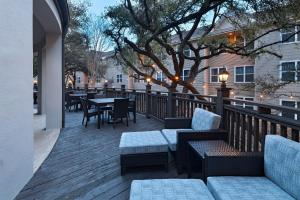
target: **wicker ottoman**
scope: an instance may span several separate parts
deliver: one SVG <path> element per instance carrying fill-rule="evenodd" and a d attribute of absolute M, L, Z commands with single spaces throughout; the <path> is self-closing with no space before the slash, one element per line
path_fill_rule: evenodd
<path fill-rule="evenodd" d="M 130 200 L 189 200 L 215 200 L 211 194 L 206 186 L 202 180 L 194 179 L 154 179 L 152 180 L 134 180 L 131 185 Z"/>
<path fill-rule="evenodd" d="M 162 135 L 160 131 L 147 131 L 143 132 L 124 132 L 121 137 L 119 148 L 120 149 L 121 171 L 121 175 L 123 175 L 128 167 L 148 166 L 159 165 L 163 165 L 167 171 L 168 169 L 168 143 Z"/>

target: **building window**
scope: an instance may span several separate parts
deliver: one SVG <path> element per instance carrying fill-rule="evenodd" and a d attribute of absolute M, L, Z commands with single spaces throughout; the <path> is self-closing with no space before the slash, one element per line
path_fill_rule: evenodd
<path fill-rule="evenodd" d="M 249 109 L 254 110 L 254 106 L 252 105 L 248 105 L 250 104 L 244 103 L 234 102 L 234 105 L 240 107 L 247 109 Z M 240 100 L 250 101 L 254 101 L 254 97 L 248 97 L 240 96 L 236 96 L 233 98 Z"/>
<path fill-rule="evenodd" d="M 219 83 L 219 80 L 218 75 L 226 69 L 227 68 L 221 67 L 214 67 L 216 68 L 211 68 L 210 71 L 210 82 L 215 83 Z"/>
<path fill-rule="evenodd" d="M 77 77 L 77 83 L 81 83 L 81 77 Z"/>
<path fill-rule="evenodd" d="M 185 47 L 183 51 L 183 52 L 186 57 L 190 57 L 191 55 L 191 51 L 189 47 Z"/>
<path fill-rule="evenodd" d="M 181 78 L 183 80 L 187 80 L 188 79 L 190 70 L 188 69 L 183 69 L 182 75 Z"/>
<path fill-rule="evenodd" d="M 238 66 L 240 67 L 235 67 L 235 82 L 238 83 L 247 83 L 254 82 L 254 66 Z"/>
<path fill-rule="evenodd" d="M 100 76 L 97 76 L 96 79 L 96 83 L 100 83 L 101 81 L 101 80 Z"/>
<path fill-rule="evenodd" d="M 300 80 L 300 61 L 294 61 L 292 62 L 282 62 L 281 65 L 281 70 L 280 68 L 281 76 L 281 80 L 284 81 L 296 81 Z"/>
<path fill-rule="evenodd" d="M 292 27 L 284 29 L 281 30 L 281 41 L 284 43 L 290 43 L 300 41 L 300 33 L 297 33 L 298 30 L 300 30 L 300 26 L 294 26 L 296 27 Z"/>
<path fill-rule="evenodd" d="M 144 82 L 144 79 L 141 79 L 141 76 L 136 73 L 133 74 L 134 82 L 135 83 L 139 83 Z"/>
<path fill-rule="evenodd" d="M 164 74 L 161 72 L 157 72 L 156 74 L 156 78 L 157 80 L 162 82 L 163 80 L 164 82 Z"/>
<path fill-rule="evenodd" d="M 300 101 L 290 100 L 281 100 L 281 105 L 283 106 L 295 108 L 300 108 Z M 300 122 L 300 117 L 297 116 L 297 114 L 295 114 L 288 112 L 283 112 L 282 111 L 281 116 L 292 119 L 299 120 Z"/>
<path fill-rule="evenodd" d="M 117 83 L 122 83 L 122 74 L 118 74 L 117 77 Z"/>
<path fill-rule="evenodd" d="M 140 82 L 139 78 L 141 77 L 139 75 L 135 73 L 134 75 L 133 73 L 134 83 L 136 83 Z"/>

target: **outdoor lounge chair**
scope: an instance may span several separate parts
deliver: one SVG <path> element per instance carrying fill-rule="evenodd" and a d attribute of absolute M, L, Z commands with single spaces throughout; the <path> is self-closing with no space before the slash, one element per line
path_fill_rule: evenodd
<path fill-rule="evenodd" d="M 271 200 L 289 200 L 300 199 L 300 144 L 298 143 L 280 136 L 272 135 L 267 135 L 265 141 L 264 154 L 250 153 L 237 153 L 227 152 L 227 155 L 210 152 L 206 155 L 205 162 L 207 177 L 207 185 L 210 191 L 216 200 L 222 200 L 230 198 L 233 199 L 246 200 L 250 199 Z"/>
<path fill-rule="evenodd" d="M 186 167 L 187 158 L 186 157 L 188 149 L 187 142 L 191 140 L 222 140 L 227 141 L 228 136 L 226 131 L 219 128 L 221 117 L 213 113 L 200 108 L 196 108 L 193 115 L 193 118 L 165 118 L 165 129 L 162 130 L 162 133 L 168 142 L 169 148 L 174 155 L 175 153 L 175 157 L 178 173 L 182 173 L 184 168 Z"/>

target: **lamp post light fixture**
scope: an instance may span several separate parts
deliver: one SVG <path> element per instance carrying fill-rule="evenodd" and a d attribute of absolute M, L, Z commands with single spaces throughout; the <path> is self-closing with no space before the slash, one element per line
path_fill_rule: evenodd
<path fill-rule="evenodd" d="M 107 88 L 108 86 L 108 80 L 105 79 L 104 82 L 104 88 Z"/>
<path fill-rule="evenodd" d="M 176 76 L 174 77 L 175 81 L 178 81 L 180 79 L 178 78 L 180 77 Z"/>
<path fill-rule="evenodd" d="M 147 77 L 146 79 L 147 85 L 150 85 L 151 81 L 151 77 Z"/>
<path fill-rule="evenodd" d="M 219 81 L 221 82 L 221 88 L 224 88 L 222 89 L 226 88 L 226 83 L 228 79 L 229 75 L 229 73 L 226 69 L 225 66 L 222 70 L 222 72 L 218 74 Z"/>

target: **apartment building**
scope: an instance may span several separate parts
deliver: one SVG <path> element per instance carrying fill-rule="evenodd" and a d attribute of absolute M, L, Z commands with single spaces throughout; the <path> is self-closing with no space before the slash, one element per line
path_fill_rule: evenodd
<path fill-rule="evenodd" d="M 120 88 L 122 84 L 123 85 L 133 85 L 133 79 L 129 77 L 128 69 L 121 65 L 121 63 L 115 59 L 115 55 L 114 51 L 110 51 L 106 52 L 101 52 L 102 58 L 101 63 L 102 61 L 103 66 L 107 66 L 105 70 L 104 69 L 105 74 L 97 74 L 97 75 L 94 79 L 90 77 L 86 74 L 82 72 L 76 72 L 76 76 L 75 87 L 78 88 L 84 88 L 87 84 L 89 88 L 90 87 L 103 87 L 105 83 L 110 87 Z M 131 83 L 129 83 L 129 80 L 131 80 Z M 129 87 L 132 88 L 133 86 Z"/>
<path fill-rule="evenodd" d="M 216 95 L 216 88 L 220 87 L 220 83 L 217 76 L 221 71 L 225 67 L 230 74 L 228 79 L 227 86 L 231 88 L 231 97 L 246 100 L 252 100 L 288 106 L 300 107 L 300 86 L 297 82 L 300 77 L 300 34 L 296 34 L 295 36 L 284 42 L 269 47 L 270 50 L 282 56 L 281 58 L 268 54 L 264 54 L 254 58 L 240 56 L 227 53 L 223 53 L 217 56 L 202 62 L 201 67 L 209 66 L 209 68 L 197 76 L 194 84 L 200 93 L 206 95 Z M 122 66 L 116 65 L 113 57 L 107 57 L 107 62 L 111 63 L 105 76 L 105 80 L 110 80 L 110 86 L 118 88 L 123 84 L 132 89 L 145 89 L 146 81 L 133 78 L 138 76 L 128 69 L 125 70 Z M 279 89 L 272 95 L 267 95 L 261 92 L 257 86 L 253 87 L 256 80 L 264 78 L 267 80 L 272 78 L 284 81 L 296 81 Z M 211 37 L 218 36 L 226 36 L 230 40 L 236 40 L 237 34 L 234 26 L 225 19 L 221 19 L 210 33 Z M 258 45 L 258 43 L 271 43 L 275 41 L 285 40 L 291 33 L 296 32 L 299 27 L 292 29 L 275 32 L 268 34 L 252 45 Z M 187 79 L 192 63 L 186 60 L 184 69 L 181 78 Z M 201 34 L 201 29 L 198 29 L 191 38 L 191 42 L 196 42 Z M 162 72 L 157 71 L 155 75 L 155 79 L 168 81 Z M 164 87 L 153 84 L 152 89 L 160 91 L 167 91 Z M 164 60 L 167 66 L 173 66 L 170 57 Z M 174 37 L 171 42 L 174 46 L 178 45 L 178 41 Z M 210 51 L 207 49 L 200 53 L 204 55 L 210 54 Z M 183 52 L 188 55 L 193 54 L 188 48 Z M 183 87 L 178 87 L 179 93 Z M 169 71 L 173 72 L 172 67 L 170 67 Z M 241 105 L 245 107 L 246 105 Z"/>

